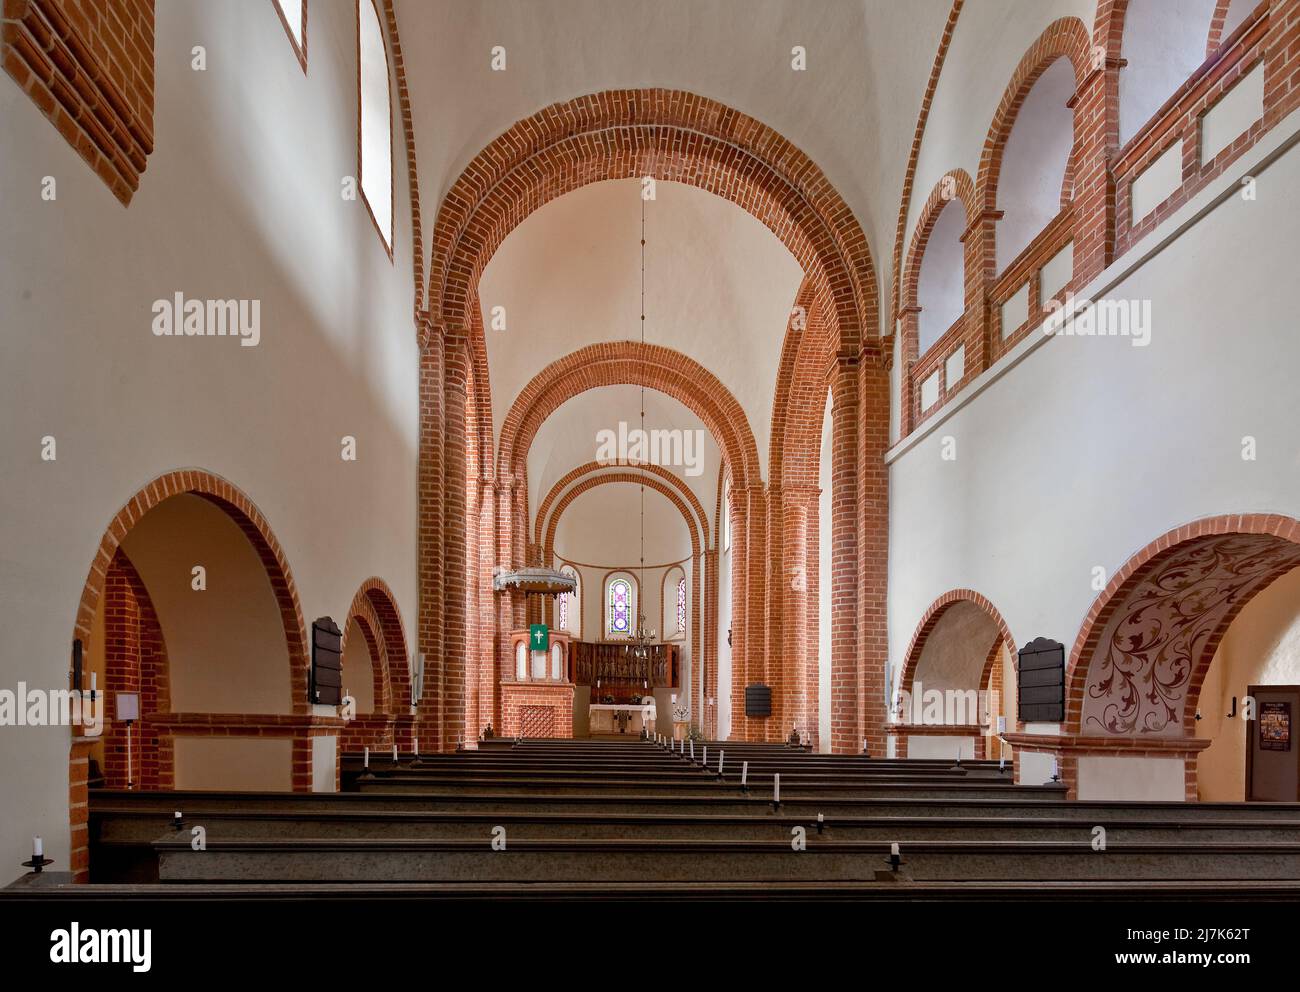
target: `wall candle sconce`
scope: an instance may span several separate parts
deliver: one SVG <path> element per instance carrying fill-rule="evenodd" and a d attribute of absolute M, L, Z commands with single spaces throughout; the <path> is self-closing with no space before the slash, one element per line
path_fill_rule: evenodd
<path fill-rule="evenodd" d="M 41 873 L 45 866 L 53 863 L 52 859 L 45 858 L 43 855 L 43 840 L 39 835 L 33 838 L 33 850 L 32 857 L 27 861 L 21 863 L 23 867 L 30 867 L 35 874 Z"/>

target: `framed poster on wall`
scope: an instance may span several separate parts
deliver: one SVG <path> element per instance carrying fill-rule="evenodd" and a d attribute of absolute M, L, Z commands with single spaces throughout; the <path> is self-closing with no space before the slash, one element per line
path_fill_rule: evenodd
<path fill-rule="evenodd" d="M 1265 701 L 1260 704 L 1258 717 L 1259 735 L 1259 746 L 1261 750 L 1278 751 L 1289 751 L 1291 743 L 1291 703 L 1287 701 Z"/>

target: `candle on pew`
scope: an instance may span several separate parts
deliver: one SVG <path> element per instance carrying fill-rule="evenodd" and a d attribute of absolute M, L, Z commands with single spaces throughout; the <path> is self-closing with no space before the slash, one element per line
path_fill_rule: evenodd
<path fill-rule="evenodd" d="M 365 745 L 363 755 L 363 768 L 368 769 L 369 767 L 369 747 Z"/>
<path fill-rule="evenodd" d="M 898 842 L 892 842 L 890 852 L 891 856 L 896 858 L 900 856 L 900 846 Z"/>
<path fill-rule="evenodd" d="M 708 756 L 707 745 L 704 745 L 703 747 L 701 764 L 707 768 Z"/>
<path fill-rule="evenodd" d="M 690 757 L 691 761 L 695 761 L 695 754 L 694 743 L 693 738 L 690 742 Z"/>
<path fill-rule="evenodd" d="M 725 750 L 719 752 L 718 765 L 718 773 L 720 777 L 723 772 L 724 759 L 725 755 Z"/>
<path fill-rule="evenodd" d="M 33 838 L 33 860 L 39 860 L 43 858 L 43 841 L 41 837 L 38 836 Z"/>
<path fill-rule="evenodd" d="M 392 759 L 395 764 L 398 760 L 398 746 L 395 741 L 392 748 Z"/>
<path fill-rule="evenodd" d="M 747 787 L 747 780 L 748 762 L 743 760 L 742 767 L 742 772 L 741 783 L 742 787 Z"/>
<path fill-rule="evenodd" d="M 413 746 L 412 751 L 413 755 L 418 756 L 419 752 L 418 741 L 418 737 L 413 740 Z"/>
<path fill-rule="evenodd" d="M 780 803 L 780 780 L 779 773 L 774 773 L 774 781 L 773 785 L 774 791 L 774 795 L 773 799 L 774 803 Z"/>

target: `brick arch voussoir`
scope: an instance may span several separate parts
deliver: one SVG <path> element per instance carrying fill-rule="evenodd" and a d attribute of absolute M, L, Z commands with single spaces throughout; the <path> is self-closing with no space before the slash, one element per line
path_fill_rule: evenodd
<path fill-rule="evenodd" d="M 466 312 L 479 274 L 505 236 L 537 207 L 586 183 L 645 175 L 694 185 L 731 200 L 754 215 L 788 246 L 804 268 L 835 293 L 841 346 L 856 353 L 866 329 L 878 328 L 878 294 L 869 245 L 853 214 L 814 162 L 777 133 L 754 119 L 698 95 L 668 89 L 602 92 L 551 106 L 516 124 L 482 151 L 456 180 L 441 206 L 434 232 L 429 298 L 444 325 L 466 326 Z"/>
<path fill-rule="evenodd" d="M 608 464 L 592 461 L 579 466 L 564 475 L 551 489 L 539 506 L 534 523 L 534 541 L 539 547 L 546 548 L 544 525 L 551 507 L 568 486 L 587 475 L 606 472 L 614 468 L 631 468 L 652 474 L 672 486 L 689 505 L 696 515 L 703 547 L 707 547 L 709 538 L 709 521 L 702 505 L 692 489 L 678 476 L 662 466 L 651 464 L 636 464 L 626 463 Z"/>
<path fill-rule="evenodd" d="M 527 453 L 540 426 L 561 404 L 587 390 L 613 385 L 641 385 L 665 393 L 687 406 L 701 419 L 718 444 L 736 486 L 738 478 L 753 486 L 761 483 L 756 444 L 746 416 L 738 401 L 712 373 L 685 355 L 663 347 L 631 341 L 611 341 L 589 346 L 551 363 L 522 389 L 502 425 L 498 462 L 498 481 L 521 479 Z"/>
<path fill-rule="evenodd" d="M 1084 699 L 1090 671 L 1106 627 L 1139 584 L 1153 571 L 1211 538 L 1229 535 L 1252 535 L 1277 537 L 1280 547 L 1300 544 L 1300 520 L 1280 514 L 1247 513 L 1203 518 L 1170 530 L 1134 553 L 1113 576 L 1094 601 L 1082 623 L 1069 657 L 1066 676 L 1066 732 L 1081 734 Z M 1249 599 L 1242 599 L 1201 647 L 1201 654 L 1190 677 L 1187 698 L 1193 702 L 1198 698 L 1202 682 L 1222 636 Z M 1194 736 L 1194 705 L 1188 705 L 1184 729 L 1186 736 Z M 1295 565 L 1280 563 L 1275 573 L 1260 584 L 1261 589 Z"/>
<path fill-rule="evenodd" d="M 205 499 L 226 513 L 250 542 L 264 569 L 277 602 L 287 646 L 292 709 L 295 714 L 309 713 L 307 686 L 309 656 L 306 627 L 291 570 L 283 549 L 264 516 L 250 498 L 227 480 L 204 470 L 188 469 L 169 472 L 157 477 L 134 494 L 112 519 L 104 533 L 84 586 L 74 625 L 74 636 L 89 646 L 96 611 L 102 601 L 107 570 L 114 554 L 132 528 L 155 506 L 173 496 L 189 494 Z"/>
<path fill-rule="evenodd" d="M 912 637 L 905 655 L 899 683 L 899 691 L 911 691 L 920 657 L 929 638 L 949 609 L 960 603 L 972 603 L 981 609 L 996 625 L 999 633 L 999 639 L 989 657 L 985 662 L 978 688 L 983 689 L 987 682 L 992 660 L 996 655 L 996 649 L 1004 645 L 1014 655 L 1016 643 L 1004 618 L 988 598 L 970 589 L 954 589 L 943 594 L 928 607 Z"/>
<path fill-rule="evenodd" d="M 1003 154 L 1015 120 L 1027 95 L 1044 71 L 1060 57 L 1069 58 L 1074 74 L 1077 94 L 1091 71 L 1091 42 L 1087 27 L 1076 17 L 1062 17 L 1050 23 L 1025 53 L 1013 73 L 991 122 L 982 152 L 976 182 L 975 206 L 981 212 L 995 210 Z M 1073 145 L 1078 148 L 1090 123 L 1075 113 Z"/>
<path fill-rule="evenodd" d="M 801 331 L 792 320 L 788 323 L 779 363 L 771 426 L 769 458 L 769 478 L 774 485 L 793 486 L 817 486 L 822 424 L 829 385 L 826 370 L 831 359 L 834 334 L 827 313 L 828 300 L 809 279 L 805 279 L 798 290 L 792 309 L 802 308 L 806 318 Z"/>

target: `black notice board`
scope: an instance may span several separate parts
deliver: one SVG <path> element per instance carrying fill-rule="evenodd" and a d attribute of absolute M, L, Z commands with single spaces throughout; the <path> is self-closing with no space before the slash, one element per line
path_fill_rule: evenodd
<path fill-rule="evenodd" d="M 764 684 L 753 684 L 745 687 L 745 717 L 769 717 L 771 713 L 771 688 Z"/>
<path fill-rule="evenodd" d="M 339 706 L 342 701 L 342 684 L 341 631 L 331 617 L 322 617 L 312 623 L 312 676 L 309 690 L 311 703 Z"/>
<path fill-rule="evenodd" d="M 1039 637 L 1027 644 L 1018 652 L 1018 717 L 1021 722 L 1062 722 L 1065 717 L 1065 645 L 1048 638 Z"/>

